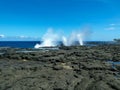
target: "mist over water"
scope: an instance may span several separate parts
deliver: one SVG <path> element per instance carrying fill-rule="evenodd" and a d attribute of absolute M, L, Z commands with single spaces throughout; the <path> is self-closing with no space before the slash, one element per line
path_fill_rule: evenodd
<path fill-rule="evenodd" d="M 43 35 L 42 39 L 42 43 L 38 44 L 35 45 L 34 48 L 47 47 L 52 47 L 59 46 L 59 45 L 58 41 L 62 41 L 62 44 L 65 46 L 70 46 L 75 45 L 75 42 L 78 42 L 80 46 L 81 45 L 84 45 L 83 41 L 87 34 L 86 35 L 87 32 L 74 31 L 69 35 L 68 36 L 68 37 L 64 35 L 62 35 L 59 33 L 54 32 L 53 29 L 48 29 L 48 31 Z"/>

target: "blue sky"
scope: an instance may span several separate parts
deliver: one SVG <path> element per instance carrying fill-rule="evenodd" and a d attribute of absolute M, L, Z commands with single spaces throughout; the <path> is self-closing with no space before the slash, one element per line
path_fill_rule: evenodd
<path fill-rule="evenodd" d="M 73 31 L 80 30 L 84 27 L 90 27 L 90 31 L 92 31 L 92 33 L 89 39 L 87 40 L 112 40 L 115 38 L 120 38 L 120 0 L 0 0 L 0 40 L 39 40 L 47 30 L 47 29 L 52 28 L 56 31 L 61 31 L 65 33 L 66 35 L 72 32 Z"/>

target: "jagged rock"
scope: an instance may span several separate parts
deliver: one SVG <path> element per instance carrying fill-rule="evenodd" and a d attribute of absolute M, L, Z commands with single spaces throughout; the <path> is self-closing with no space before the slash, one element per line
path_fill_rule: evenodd
<path fill-rule="evenodd" d="M 115 70 L 110 62 L 106 62 L 110 60 L 115 61 L 120 61 L 120 46 L 118 45 L 102 45 L 100 46 L 96 46 L 90 47 L 84 46 L 60 47 L 60 50 L 56 50 L 52 51 L 51 50 L 47 51 L 30 49 L 0 48 L 0 53 L 4 52 L 4 54 L 0 54 L 0 90 L 120 90 L 120 66 L 119 64 L 115 65 Z M 24 51 L 26 50 L 32 50 L 29 52 L 16 52 L 19 51 Z"/>

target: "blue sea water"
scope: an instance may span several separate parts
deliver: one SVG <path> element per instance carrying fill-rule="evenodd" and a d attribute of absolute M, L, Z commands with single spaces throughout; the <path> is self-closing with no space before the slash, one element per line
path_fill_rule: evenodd
<path fill-rule="evenodd" d="M 40 44 L 42 42 L 38 41 L 0 41 L 0 47 L 5 47 L 18 48 L 34 48 L 34 47 L 38 42 Z M 112 41 L 108 42 L 110 41 L 88 41 L 84 42 L 84 45 L 92 46 L 97 45 L 108 44 L 112 44 L 115 42 L 110 42 Z M 59 42 L 60 46 L 62 42 L 60 40 Z"/>
<path fill-rule="evenodd" d="M 5 47 L 18 48 L 34 48 L 34 46 L 38 43 L 40 43 L 40 41 L 0 41 L 0 47 Z"/>

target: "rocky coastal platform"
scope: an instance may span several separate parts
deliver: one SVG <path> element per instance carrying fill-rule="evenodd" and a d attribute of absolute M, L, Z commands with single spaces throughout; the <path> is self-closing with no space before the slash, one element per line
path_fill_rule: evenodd
<path fill-rule="evenodd" d="M 0 48 L 0 90 L 120 90 L 120 64 L 115 64 L 114 62 L 119 63 L 120 59 L 120 45 L 102 45 L 98 46 L 79 46 L 63 47 L 59 47 L 59 49 L 30 49 L 10 48 Z"/>

